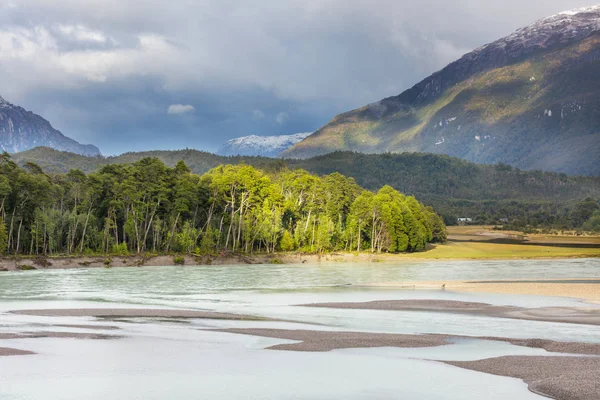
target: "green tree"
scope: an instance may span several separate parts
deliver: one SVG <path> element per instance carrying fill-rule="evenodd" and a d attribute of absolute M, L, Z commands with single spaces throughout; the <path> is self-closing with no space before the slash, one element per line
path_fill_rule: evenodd
<path fill-rule="evenodd" d="M 293 251 L 295 248 L 295 244 L 294 239 L 288 230 L 286 228 L 283 233 L 280 242 L 280 249 L 285 252 Z"/>

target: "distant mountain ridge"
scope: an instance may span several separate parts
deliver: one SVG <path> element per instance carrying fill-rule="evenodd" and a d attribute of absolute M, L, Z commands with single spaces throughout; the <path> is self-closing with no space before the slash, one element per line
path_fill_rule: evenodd
<path fill-rule="evenodd" d="M 46 146 L 58 150 L 89 156 L 96 156 L 101 155 L 100 150 L 95 145 L 83 145 L 72 139 L 63 135 L 61 132 L 53 128 L 49 122 L 40 116 L 13 104 L 5 100 L 0 95 L 0 148 L 4 151 L 11 153 L 19 152 L 35 148 L 41 146 Z"/>
<path fill-rule="evenodd" d="M 254 156 L 275 157 L 292 146 L 308 137 L 311 133 L 298 133 L 290 135 L 266 136 L 253 135 L 231 139 L 222 145 L 217 152 L 218 155 L 229 156 L 241 155 L 248 156 Z"/>
<path fill-rule="evenodd" d="M 561 13 L 538 21 L 504 38 L 474 50 L 401 94 L 340 115 L 312 135 L 283 153 L 285 157 L 305 158 L 340 150 L 348 150 L 369 153 L 415 151 L 446 154 L 479 163 L 505 163 L 525 169 L 540 169 L 583 175 L 600 175 L 600 163 L 597 156 L 600 152 L 600 5 Z"/>

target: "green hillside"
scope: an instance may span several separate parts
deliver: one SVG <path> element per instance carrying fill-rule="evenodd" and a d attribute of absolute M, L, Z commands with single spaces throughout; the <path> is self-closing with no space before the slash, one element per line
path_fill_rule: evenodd
<path fill-rule="evenodd" d="M 43 167 L 45 171 L 66 172 L 72 168 L 92 172 L 104 165 L 136 162 L 146 157 L 156 157 L 172 168 L 182 159 L 194 173 L 202 174 L 219 165 L 242 163 L 255 166 L 274 175 L 286 170 L 300 168 L 322 176 L 337 172 L 354 179 L 361 186 L 374 191 L 388 185 L 433 207 L 451 224 L 456 217 L 476 218 L 483 223 L 494 223 L 506 219 L 522 224 L 569 227 L 582 225 L 585 215 L 574 219 L 571 214 L 585 198 L 600 199 L 600 177 L 574 177 L 559 173 L 535 171 L 523 171 L 504 164 L 494 165 L 480 165 L 444 155 L 416 153 L 388 154 L 366 154 L 347 152 L 337 152 L 305 160 L 284 160 L 255 157 L 225 157 L 194 150 L 142 152 L 107 158 L 86 157 L 45 148 L 38 148 L 13 155 L 13 160 L 22 166 L 27 162 L 33 162 Z"/>
<path fill-rule="evenodd" d="M 538 49 L 510 60 L 499 62 L 492 66 L 478 54 L 468 55 L 404 93 L 338 116 L 314 134 L 282 154 L 287 157 L 306 158 L 341 150 L 374 153 L 416 151 L 450 155 L 479 163 L 493 164 L 502 162 L 524 169 L 542 169 L 578 175 L 600 175 L 600 34 L 593 34 L 585 39 Z M 506 55 L 487 54 L 487 59 Z"/>

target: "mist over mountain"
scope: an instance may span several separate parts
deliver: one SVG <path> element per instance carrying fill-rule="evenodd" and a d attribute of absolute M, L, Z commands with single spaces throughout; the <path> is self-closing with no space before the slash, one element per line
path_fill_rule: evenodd
<path fill-rule="evenodd" d="M 600 5 L 561 13 L 542 19 L 504 38 L 474 50 L 401 94 L 340 115 L 306 139 L 283 153 L 285 157 L 305 158 L 340 150 L 347 150 L 370 153 L 415 151 L 445 154 L 480 163 L 505 163 L 524 169 L 539 169 L 583 175 L 600 175 Z"/>
<path fill-rule="evenodd" d="M 0 95 L 0 148 L 5 151 L 12 153 L 20 152 L 41 146 L 45 146 L 58 150 L 89 156 L 96 156 L 100 155 L 100 150 L 94 145 L 84 145 L 64 135 L 59 131 L 53 128 L 51 124 L 42 117 L 13 104 L 5 100 Z"/>

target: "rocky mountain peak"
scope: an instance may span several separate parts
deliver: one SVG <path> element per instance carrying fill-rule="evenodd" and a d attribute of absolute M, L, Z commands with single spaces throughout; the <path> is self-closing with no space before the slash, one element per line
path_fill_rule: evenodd
<path fill-rule="evenodd" d="M 42 117 L 13 104 L 7 101 L 0 96 L 0 150 L 12 153 L 23 151 L 42 146 L 53 148 L 57 150 L 65 151 L 90 156 L 96 156 L 101 155 L 99 150 L 96 146 L 90 145 L 83 145 L 72 139 L 63 135 L 61 132 L 52 127 L 50 123 Z"/>

